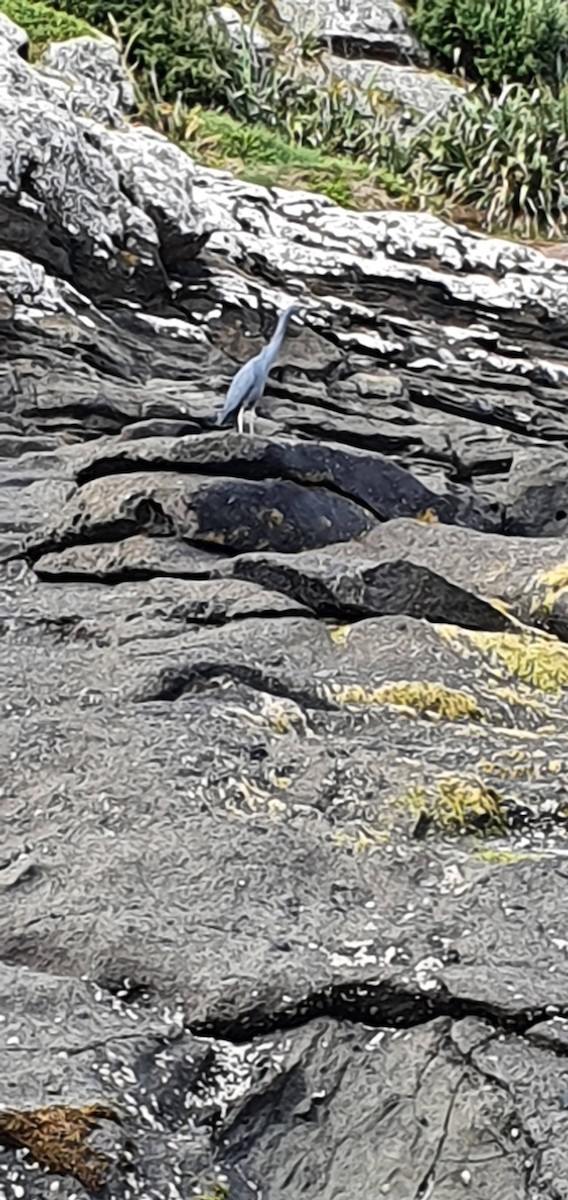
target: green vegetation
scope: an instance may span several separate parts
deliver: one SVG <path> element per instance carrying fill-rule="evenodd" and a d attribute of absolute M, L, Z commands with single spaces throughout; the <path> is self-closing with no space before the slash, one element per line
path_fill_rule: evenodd
<path fill-rule="evenodd" d="M 506 80 L 530 85 L 539 80 L 554 85 L 561 81 L 565 72 L 568 47 L 568 6 L 565 0 L 418 0 L 413 17 L 414 26 L 418 37 L 433 52 L 440 64 L 449 70 L 459 67 L 469 79 L 500 87 Z"/>
<path fill-rule="evenodd" d="M 495 97 L 485 89 L 468 97 L 446 120 L 435 127 L 422 150 L 422 158 L 417 182 L 422 193 L 436 199 L 447 209 L 460 205 L 474 207 L 481 215 L 485 228 L 514 229 L 525 237 L 535 237 L 544 229 L 554 236 L 560 236 L 566 230 L 568 219 L 568 89 L 557 95 L 544 83 L 530 91 L 519 84 L 509 84 Z"/>
<path fill-rule="evenodd" d="M 129 0 L 57 0 L 52 0 L 53 8 L 70 11 L 111 35 L 118 25 L 121 38 L 137 71 L 141 89 L 174 101 L 178 95 L 185 104 L 205 99 L 211 104 L 224 103 L 234 54 L 216 23 L 208 20 L 212 5 L 209 0 Z"/>
<path fill-rule="evenodd" d="M 84 20 L 65 11 L 58 11 L 39 0 L 0 0 L 0 11 L 26 31 L 32 48 L 32 58 L 39 56 L 48 43 L 55 41 L 62 41 L 75 37 L 88 35 L 96 36 L 98 32 Z"/>
<path fill-rule="evenodd" d="M 361 99 L 351 87 L 333 80 L 324 86 L 297 70 L 298 47 L 292 47 L 279 29 L 269 0 L 245 3 L 248 16 L 276 37 L 274 54 L 261 58 L 244 45 L 239 49 L 230 44 L 211 16 L 212 0 L 109 0 L 51 0 L 0 0 L 0 9 L 28 31 L 35 56 L 48 41 L 98 31 L 119 34 L 124 54 L 132 64 L 138 97 L 138 118 L 164 131 L 204 164 L 228 168 L 248 182 L 317 191 L 343 206 L 373 209 L 394 203 L 407 207 L 428 206 L 449 216 L 466 216 L 484 229 L 527 236 L 562 236 L 568 223 L 568 83 L 564 84 L 568 51 L 568 3 L 564 0 L 417 0 L 413 20 L 420 36 L 444 65 L 457 65 L 475 84 L 447 116 L 432 120 L 418 132 L 402 135 L 396 125 L 397 105 L 376 88 L 368 91 L 369 114 L 361 113 Z"/>
<path fill-rule="evenodd" d="M 406 190 L 404 180 L 379 166 L 374 171 L 362 160 L 327 153 L 308 146 L 296 145 L 282 135 L 259 124 L 244 124 L 224 113 L 197 108 L 187 114 L 183 142 L 191 156 L 208 166 L 229 168 L 237 176 L 249 182 L 269 187 L 299 188 L 324 194 L 336 204 L 357 209 L 380 208 L 395 197 L 402 197 Z"/>

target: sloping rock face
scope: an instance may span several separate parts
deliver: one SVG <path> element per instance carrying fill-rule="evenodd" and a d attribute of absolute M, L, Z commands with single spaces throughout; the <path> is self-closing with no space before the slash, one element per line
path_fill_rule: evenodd
<path fill-rule="evenodd" d="M 17 56 L 21 38 L 1 34 L 0 217 L 0 1194 L 22 1200 L 199 1196 L 245 1200 L 341 1200 L 345 1198 L 553 1200 L 568 1196 L 568 1003 L 566 860 L 568 709 L 568 503 L 566 499 L 568 267 L 521 246 L 482 239 L 423 215 L 345 213 L 318 197 L 242 185 L 223 172 L 204 171 L 156 135 L 124 124 L 112 51 L 103 45 L 91 113 L 72 87 L 74 46 L 52 52 L 45 72 Z M 288 340 L 262 403 L 254 437 L 213 425 L 233 371 L 271 334 L 276 312 L 296 296 L 306 308 L 304 327 Z"/>

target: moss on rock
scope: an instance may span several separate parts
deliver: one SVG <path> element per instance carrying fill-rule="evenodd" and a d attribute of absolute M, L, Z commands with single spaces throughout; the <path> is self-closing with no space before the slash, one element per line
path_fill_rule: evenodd
<path fill-rule="evenodd" d="M 548 617 L 552 614 L 560 598 L 565 596 L 568 589 L 568 563 L 562 563 L 547 571 L 538 574 L 531 584 L 536 588 L 536 593 L 532 601 L 530 610 L 532 616 Z"/>

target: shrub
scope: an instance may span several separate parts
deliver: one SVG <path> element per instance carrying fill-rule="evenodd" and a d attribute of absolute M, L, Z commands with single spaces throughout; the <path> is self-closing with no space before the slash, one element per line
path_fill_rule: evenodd
<path fill-rule="evenodd" d="M 469 78 L 499 87 L 506 80 L 531 84 L 540 79 L 554 85 L 565 76 L 568 45 L 568 6 L 565 0 L 417 0 L 413 23 L 418 37 L 434 54 L 443 66 L 450 69 L 459 66 Z"/>
<path fill-rule="evenodd" d="M 78 36 L 93 35 L 97 32 L 85 21 L 64 11 L 59 11 L 40 0 L 0 0 L 0 11 L 26 31 L 31 44 L 33 58 L 39 55 L 48 43 L 55 41 L 62 41 Z"/>
<path fill-rule="evenodd" d="M 104 32 L 112 33 L 118 25 L 122 41 L 128 48 L 144 89 L 155 88 L 161 96 L 173 100 L 178 96 L 186 103 L 201 100 L 210 103 L 224 102 L 225 85 L 234 55 L 227 40 L 216 23 L 207 21 L 212 6 L 207 0 L 117 0 L 53 0 L 56 8 L 72 7 L 74 13 L 95 25 Z"/>
<path fill-rule="evenodd" d="M 486 228 L 515 229 L 525 236 L 534 236 L 541 231 L 552 237 L 562 235 L 568 225 L 568 88 L 556 95 L 544 84 L 529 91 L 519 84 L 508 84 L 494 97 L 486 89 L 471 95 L 442 122 L 435 127 L 424 141 L 414 175 L 417 190 L 424 196 L 443 195 L 451 205 L 472 205 L 482 214 L 482 223 Z"/>

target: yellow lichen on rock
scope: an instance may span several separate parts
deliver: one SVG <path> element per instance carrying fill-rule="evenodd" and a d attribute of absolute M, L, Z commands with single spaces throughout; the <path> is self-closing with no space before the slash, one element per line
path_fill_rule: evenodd
<path fill-rule="evenodd" d="M 559 695 L 564 687 L 568 686 L 568 646 L 545 634 L 524 630 L 518 633 L 494 633 L 460 629 L 456 626 L 437 626 L 439 636 L 450 643 L 464 657 L 469 658 L 477 649 L 486 659 L 490 667 L 502 677 L 512 676 L 542 692 Z"/>
<path fill-rule="evenodd" d="M 366 853 L 390 841 L 390 835 L 387 830 L 373 829 L 368 826 L 362 825 L 354 829 L 348 829 L 336 831 L 332 834 L 332 840 L 339 846 L 350 849 L 355 853 Z"/>
<path fill-rule="evenodd" d="M 552 613 L 558 600 L 568 589 L 568 563 L 562 563 L 547 571 L 538 573 L 532 582 L 531 587 L 536 587 L 537 592 L 531 603 L 531 614 L 536 615 L 548 616 Z"/>
<path fill-rule="evenodd" d="M 416 786 L 399 798 L 398 803 L 409 809 L 417 819 L 423 818 L 442 833 L 456 833 L 503 832 L 506 826 L 506 819 L 499 794 L 476 780 L 470 781 L 460 776 L 442 775 L 430 785 Z"/>
<path fill-rule="evenodd" d="M 536 769 L 533 757 L 528 755 L 524 749 L 513 748 L 502 751 L 499 757 L 501 761 L 496 758 L 492 760 L 483 759 L 477 763 L 477 770 L 484 775 L 495 777 L 505 780 L 530 779 L 535 777 Z"/>
<path fill-rule="evenodd" d="M 276 698 L 267 695 L 263 700 L 262 711 L 262 716 L 271 732 L 279 736 L 283 736 L 290 733 L 300 733 L 307 737 L 313 736 L 308 728 L 305 714 L 296 702 L 287 698 Z"/>
<path fill-rule="evenodd" d="M 509 866 L 528 861 L 537 861 L 543 857 L 539 852 L 523 851 L 519 851 L 504 849 L 499 850 L 487 848 L 476 850 L 472 856 L 473 859 L 479 862 L 496 866 Z"/>
<path fill-rule="evenodd" d="M 374 689 L 368 689 L 360 685 L 337 685 L 331 689 L 332 698 L 341 704 L 363 706 L 389 705 L 415 712 L 433 714 L 451 720 L 455 720 L 465 717 L 478 720 L 482 715 L 475 698 L 464 691 L 448 688 L 439 683 L 431 683 L 419 680 L 388 683 Z"/>
<path fill-rule="evenodd" d="M 417 514 L 415 518 L 418 522 L 428 524 L 436 524 L 440 522 L 437 514 L 433 508 L 429 508 Z"/>
<path fill-rule="evenodd" d="M 329 636 L 332 642 L 337 645 L 345 645 L 347 641 L 351 628 L 349 625 L 341 625 L 337 626 L 332 626 L 328 627 Z"/>

